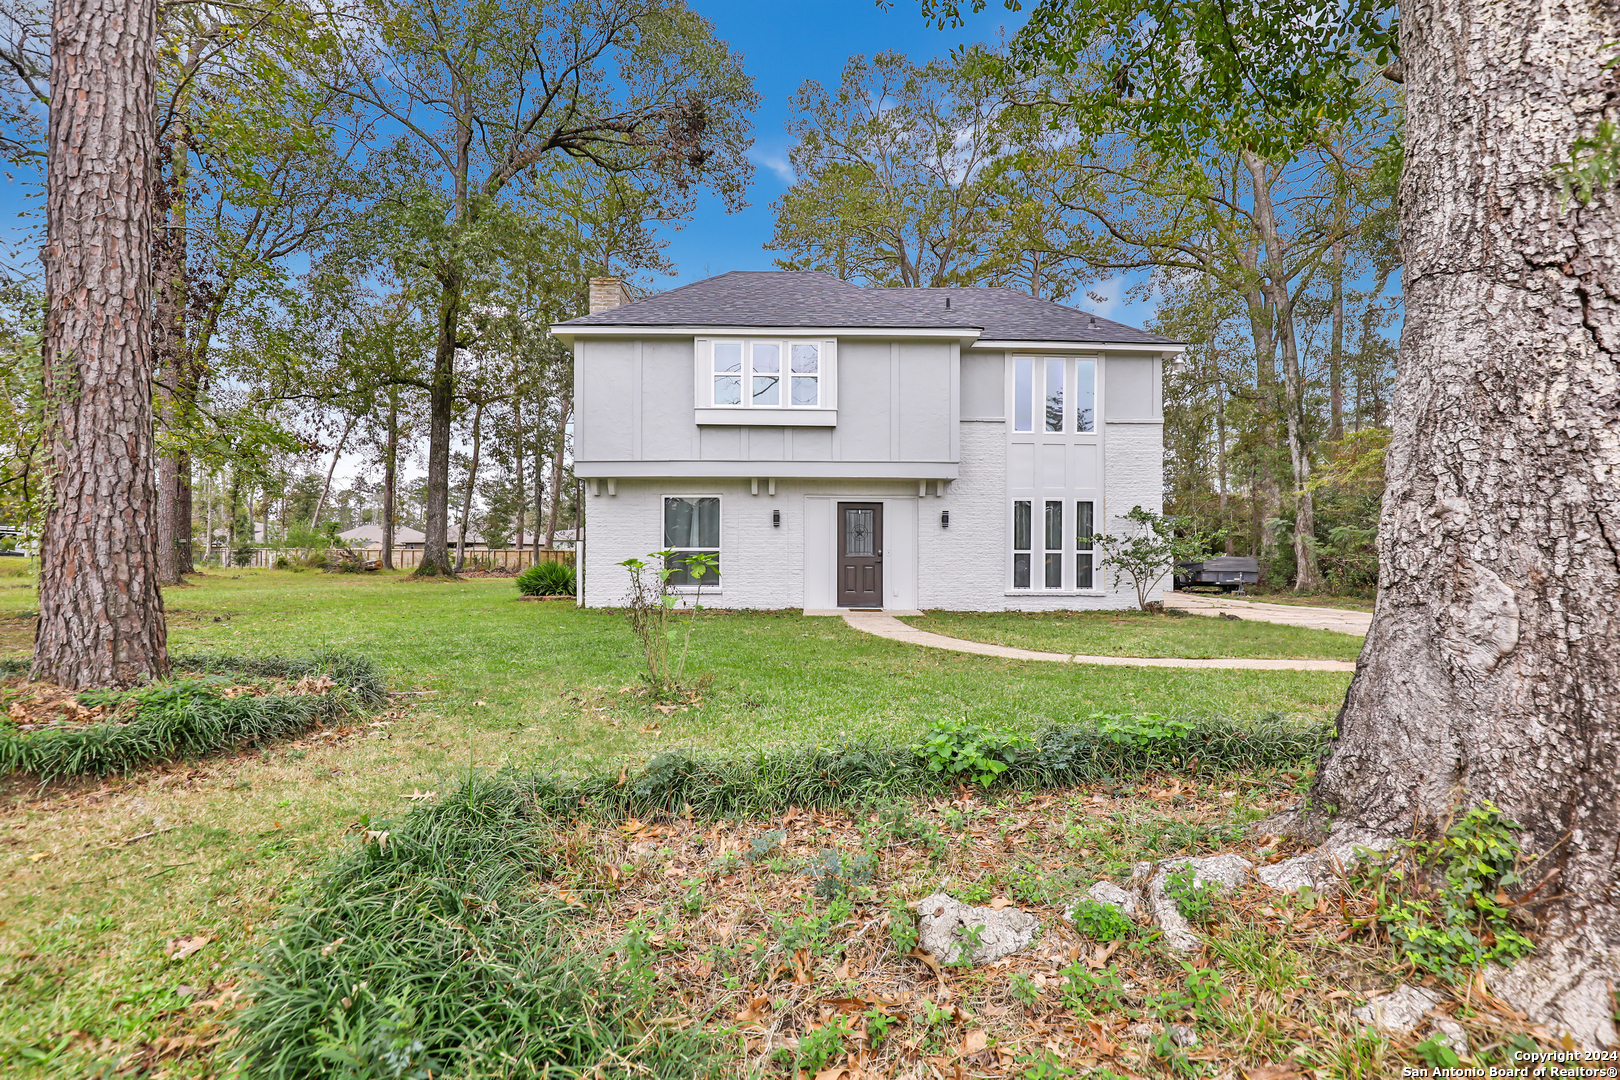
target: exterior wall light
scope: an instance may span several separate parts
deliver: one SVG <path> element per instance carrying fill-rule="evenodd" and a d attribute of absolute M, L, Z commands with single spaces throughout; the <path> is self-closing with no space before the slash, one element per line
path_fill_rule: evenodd
<path fill-rule="evenodd" d="M 940 518 L 940 527 L 943 529 L 949 529 L 949 510 L 941 511 Z"/>
<path fill-rule="evenodd" d="M 780 510 L 772 510 L 772 523 L 773 527 L 779 527 L 781 523 L 781 515 Z"/>

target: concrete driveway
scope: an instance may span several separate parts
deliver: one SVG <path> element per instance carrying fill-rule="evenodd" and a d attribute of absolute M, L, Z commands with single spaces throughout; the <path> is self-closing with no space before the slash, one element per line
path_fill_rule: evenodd
<path fill-rule="evenodd" d="M 1200 594 L 1167 591 L 1163 597 L 1165 605 L 1196 614 L 1214 616 L 1225 614 L 1239 618 L 1365 636 L 1370 625 L 1372 613 L 1330 608 L 1265 603 Z"/>

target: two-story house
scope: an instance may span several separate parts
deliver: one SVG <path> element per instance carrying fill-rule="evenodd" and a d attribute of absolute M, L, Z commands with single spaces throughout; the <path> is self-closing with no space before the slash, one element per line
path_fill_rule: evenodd
<path fill-rule="evenodd" d="M 622 604 L 629 584 L 622 560 L 665 549 L 718 555 L 719 581 L 706 580 L 703 603 L 726 608 L 1033 610 L 1123 607 L 1135 603 L 1130 588 L 1115 589 L 1090 539 L 1136 505 L 1160 510 L 1162 486 L 1162 370 L 1183 348 L 1177 342 L 1003 288 L 890 289 L 861 287 L 817 272 L 732 272 L 633 302 L 614 278 L 592 281 L 592 313 L 552 328 L 574 351 L 574 469 L 587 488 L 582 602 L 590 607 Z"/>

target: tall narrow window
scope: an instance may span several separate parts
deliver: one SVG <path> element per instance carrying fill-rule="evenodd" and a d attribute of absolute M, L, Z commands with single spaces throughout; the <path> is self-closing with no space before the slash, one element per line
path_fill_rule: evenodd
<path fill-rule="evenodd" d="M 1074 390 L 1075 428 L 1077 432 L 1090 433 L 1095 431 L 1095 375 L 1096 361 L 1089 359 L 1078 359 L 1076 363 L 1076 377 Z"/>
<path fill-rule="evenodd" d="M 714 406 L 742 405 L 742 342 L 716 342 L 713 347 L 713 360 Z"/>
<path fill-rule="evenodd" d="M 752 405 L 757 406 L 780 406 L 781 382 L 781 344 L 755 342 L 752 347 Z"/>
<path fill-rule="evenodd" d="M 1050 500 L 1045 503 L 1044 532 L 1044 586 L 1048 589 L 1058 589 L 1062 588 L 1063 536 L 1063 503 L 1058 500 Z"/>
<path fill-rule="evenodd" d="M 1076 574 L 1074 588 L 1079 589 L 1093 589 L 1093 514 L 1094 504 L 1090 501 L 1078 501 L 1076 505 Z"/>
<path fill-rule="evenodd" d="M 790 401 L 792 405 L 813 407 L 819 405 L 819 346 L 814 343 L 795 343 L 790 346 L 791 368 L 791 394 Z"/>
<path fill-rule="evenodd" d="M 1020 501 L 1013 502 L 1013 587 L 1019 589 L 1030 589 L 1031 577 L 1032 505 L 1030 501 Z"/>
<path fill-rule="evenodd" d="M 1058 358 L 1050 358 L 1045 361 L 1045 431 L 1050 432 L 1062 432 L 1064 428 L 1064 388 L 1065 360 Z"/>
<path fill-rule="evenodd" d="M 1014 395 L 1015 431 L 1024 432 L 1032 431 L 1033 409 L 1033 358 L 1021 356 L 1015 359 L 1015 382 Z"/>
<path fill-rule="evenodd" d="M 718 497 L 665 497 L 664 502 L 664 547 L 674 553 L 668 559 L 673 572 L 669 579 L 671 585 L 679 587 L 692 586 L 697 583 L 686 566 L 687 560 L 693 554 L 712 554 L 717 558 L 712 568 L 702 578 L 704 587 L 714 587 L 719 581 L 720 530 L 719 525 L 720 501 Z"/>

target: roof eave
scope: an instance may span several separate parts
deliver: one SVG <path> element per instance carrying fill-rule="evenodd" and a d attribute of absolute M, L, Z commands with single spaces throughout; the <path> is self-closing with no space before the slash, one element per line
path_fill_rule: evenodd
<path fill-rule="evenodd" d="M 1144 352 L 1169 356 L 1182 354 L 1188 346 L 1184 343 L 1168 342 L 1079 341 L 1070 339 L 1000 339 L 980 338 L 973 343 L 972 348 L 980 350 L 1034 351 L 1047 350 L 1059 350 L 1067 352 L 1103 351 L 1112 352 Z"/>
<path fill-rule="evenodd" d="M 876 327 L 825 326 L 755 326 L 599 324 L 575 325 L 560 323 L 549 327 L 553 336 L 569 345 L 577 338 L 640 336 L 645 337 L 705 337 L 742 335 L 803 336 L 826 336 L 844 338 L 890 338 L 897 337 L 954 340 L 970 346 L 982 335 L 982 329 L 969 327 L 926 327 L 904 326 Z"/>

